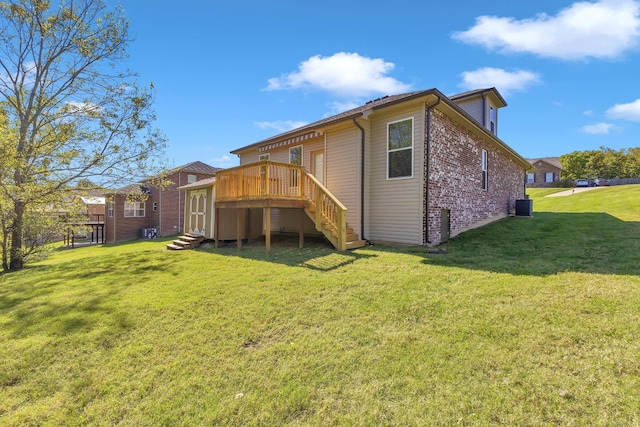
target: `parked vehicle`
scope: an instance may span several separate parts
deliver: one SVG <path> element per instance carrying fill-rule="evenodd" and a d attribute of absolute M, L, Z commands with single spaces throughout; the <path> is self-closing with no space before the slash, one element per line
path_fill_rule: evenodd
<path fill-rule="evenodd" d="M 579 179 L 575 181 L 576 188 L 577 187 L 589 187 L 589 180 L 585 179 Z"/>
<path fill-rule="evenodd" d="M 598 186 L 607 186 L 609 185 L 609 181 L 606 179 L 599 178 L 595 179 L 595 185 Z"/>

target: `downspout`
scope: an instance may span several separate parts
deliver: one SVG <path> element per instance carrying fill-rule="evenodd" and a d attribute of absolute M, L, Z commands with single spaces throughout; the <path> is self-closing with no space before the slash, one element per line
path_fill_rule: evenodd
<path fill-rule="evenodd" d="M 425 166 L 425 214 L 426 215 L 425 222 L 425 242 L 428 246 L 430 242 L 429 235 L 429 195 L 430 173 L 430 161 L 431 139 L 431 109 L 435 108 L 441 101 L 439 95 L 436 103 L 432 105 L 427 105 L 427 125 L 426 146 L 425 155 L 426 159 Z"/>
<path fill-rule="evenodd" d="M 352 120 L 356 127 L 360 128 L 361 134 L 361 168 L 360 179 L 361 185 L 360 192 L 361 190 L 360 205 L 360 236 L 361 240 L 367 241 L 367 243 L 372 244 L 365 238 L 364 231 L 365 222 L 364 217 L 364 209 L 365 203 L 364 199 L 365 193 L 365 187 L 364 183 L 365 179 L 365 130 L 357 121 L 355 116 Z"/>
<path fill-rule="evenodd" d="M 180 228 L 181 226 L 181 211 L 180 207 L 181 197 L 180 191 L 178 191 L 178 219 L 177 230 L 178 234 L 181 234 Z M 182 186 L 181 185 L 181 172 L 178 172 L 178 187 Z"/>

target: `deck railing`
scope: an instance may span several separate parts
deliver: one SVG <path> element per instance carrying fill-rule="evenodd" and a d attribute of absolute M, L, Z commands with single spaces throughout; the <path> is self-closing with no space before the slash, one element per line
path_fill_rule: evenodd
<path fill-rule="evenodd" d="M 317 230 L 322 231 L 338 250 L 346 250 L 346 207 L 312 175 L 302 166 L 268 161 L 254 163 L 223 170 L 216 173 L 216 201 L 232 201 L 274 199 L 282 200 L 287 199 L 302 200 L 305 204 L 305 210 L 314 222 Z"/>

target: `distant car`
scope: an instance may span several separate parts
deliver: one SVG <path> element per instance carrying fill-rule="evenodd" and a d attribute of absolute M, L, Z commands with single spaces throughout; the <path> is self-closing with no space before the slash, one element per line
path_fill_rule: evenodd
<path fill-rule="evenodd" d="M 576 188 L 577 187 L 589 187 L 589 180 L 585 179 L 579 179 L 575 181 Z"/>
<path fill-rule="evenodd" d="M 607 186 L 609 185 L 609 181 L 606 179 L 599 178 L 595 179 L 595 185 L 598 186 Z"/>

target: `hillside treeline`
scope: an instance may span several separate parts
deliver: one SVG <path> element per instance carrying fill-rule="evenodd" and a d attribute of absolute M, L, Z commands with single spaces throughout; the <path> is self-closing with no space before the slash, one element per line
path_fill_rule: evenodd
<path fill-rule="evenodd" d="M 583 178 L 603 178 L 607 179 L 618 178 L 633 178 L 640 177 L 640 147 L 616 150 L 601 146 L 599 150 L 577 151 L 560 156 L 560 160 L 563 168 L 562 174 L 564 179 L 568 179 L 573 180 Z"/>

